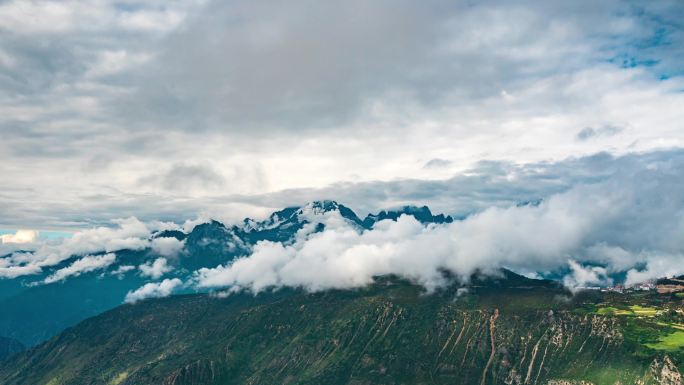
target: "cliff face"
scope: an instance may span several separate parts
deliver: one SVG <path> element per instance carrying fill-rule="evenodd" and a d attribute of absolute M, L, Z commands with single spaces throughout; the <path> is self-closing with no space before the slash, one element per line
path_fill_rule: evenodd
<path fill-rule="evenodd" d="M 391 288 L 358 292 L 331 292 L 319 294 L 287 293 L 254 297 L 240 295 L 222 299 L 205 296 L 178 297 L 124 306 L 87 321 L 40 346 L 16 357 L 0 371 L 0 384 L 127 384 L 201 385 L 210 384 L 482 384 L 641 384 L 682 385 L 678 356 L 639 349 L 626 333 L 623 319 L 582 312 L 554 299 L 558 294 L 551 290 L 483 292 L 466 299 L 444 294 L 425 295 L 415 287 L 399 285 Z"/>

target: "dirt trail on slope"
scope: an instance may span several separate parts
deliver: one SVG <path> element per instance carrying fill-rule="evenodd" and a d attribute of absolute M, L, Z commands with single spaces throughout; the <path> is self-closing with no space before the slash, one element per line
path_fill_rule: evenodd
<path fill-rule="evenodd" d="M 491 349 L 490 356 L 484 369 L 480 385 L 485 385 L 487 373 L 491 365 L 494 358 L 496 349 L 494 333 L 495 329 L 495 323 L 499 315 L 499 310 L 495 309 L 494 313 L 491 317 L 489 322 Z"/>

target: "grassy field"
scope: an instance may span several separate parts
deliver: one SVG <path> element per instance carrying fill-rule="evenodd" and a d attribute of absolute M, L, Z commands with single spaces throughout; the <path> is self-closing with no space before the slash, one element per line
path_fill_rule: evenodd
<path fill-rule="evenodd" d="M 657 322 L 656 323 L 661 326 L 671 327 L 671 328 L 684 331 L 684 325 L 676 323 Z"/>
<path fill-rule="evenodd" d="M 645 307 L 638 305 L 632 305 L 626 308 L 620 308 L 612 306 L 601 307 L 596 310 L 596 313 L 600 315 L 630 316 L 647 317 L 654 317 L 658 314 L 658 309 L 651 307 Z"/>
<path fill-rule="evenodd" d="M 673 315 L 673 309 L 677 308 L 678 304 L 658 301 L 657 297 L 630 296 L 616 297 L 611 301 L 604 302 L 593 309 L 596 314 L 606 316 L 617 316 L 623 319 L 627 324 L 626 337 L 639 345 L 648 349 L 666 352 L 681 356 L 684 352 L 684 325 L 678 315 Z M 649 354 L 647 349 L 643 354 Z"/>
<path fill-rule="evenodd" d="M 628 315 L 630 316 L 635 314 L 630 310 L 628 309 L 620 309 L 612 306 L 609 306 L 605 307 L 597 308 L 596 313 L 600 315 Z"/>
<path fill-rule="evenodd" d="M 679 330 L 673 333 L 660 337 L 658 342 L 646 344 L 647 347 L 657 350 L 674 351 L 684 348 L 684 331 Z"/>
<path fill-rule="evenodd" d="M 639 316 L 653 317 L 657 315 L 657 309 L 653 307 L 644 307 L 637 305 L 631 305 L 630 308 L 634 314 L 634 315 Z"/>

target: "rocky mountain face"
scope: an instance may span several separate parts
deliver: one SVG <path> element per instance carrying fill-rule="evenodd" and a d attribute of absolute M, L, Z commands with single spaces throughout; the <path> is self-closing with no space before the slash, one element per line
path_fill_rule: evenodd
<path fill-rule="evenodd" d="M 224 298 L 208 295 L 179 296 L 122 306 L 86 321 L 37 347 L 15 356 L 0 367 L 0 383 L 9 385 L 134 384 L 194 385 L 221 384 L 542 384 L 556 385 L 585 384 L 640 384 L 681 385 L 682 351 L 656 350 L 646 348 L 627 319 L 591 310 L 595 300 L 570 299 L 562 289 L 518 277 L 513 282 L 502 276 L 494 286 L 482 281 L 480 287 L 463 292 L 456 287 L 428 295 L 420 288 L 399 280 L 385 278 L 365 289 L 353 291 L 330 291 L 313 294 L 291 290 L 257 295 L 236 294 Z"/>
<path fill-rule="evenodd" d="M 137 267 L 145 263 L 150 263 L 161 256 L 150 248 L 141 250 L 116 250 L 116 262 L 106 268 L 86 273 L 63 281 L 45 284 L 39 282 L 56 271 L 66 267 L 83 256 L 77 255 L 69 258 L 37 275 L 13 279 L 0 279 L 0 335 L 14 338 L 29 346 L 39 343 L 81 320 L 122 304 L 127 293 L 155 279 L 141 275 Z M 451 218 L 442 214 L 433 215 L 427 207 L 420 208 L 407 206 L 395 211 L 383 211 L 376 215 L 368 215 L 363 221 L 350 208 L 333 201 L 316 201 L 300 207 L 291 207 L 275 212 L 263 221 L 256 221 L 248 218 L 236 225 L 228 226 L 215 220 L 195 226 L 188 234 L 178 230 L 165 230 L 152 235 L 153 239 L 171 238 L 184 242 L 183 247 L 176 257 L 167 259 L 172 270 L 164 276 L 187 279 L 195 270 L 205 267 L 209 268 L 228 263 L 236 257 L 249 254 L 253 246 L 260 241 L 289 243 L 294 241 L 296 233 L 309 223 L 317 223 L 316 231 L 322 231 L 325 227 L 319 220 L 327 213 L 336 213 L 361 231 L 369 229 L 378 221 L 384 219 L 395 220 L 402 214 L 411 215 L 425 224 L 450 222 Z"/>
<path fill-rule="evenodd" d="M 443 214 L 433 215 L 430 209 L 426 206 L 419 207 L 413 206 L 405 206 L 400 209 L 392 211 L 386 211 L 384 210 L 375 215 L 370 214 L 362 221 L 364 228 L 371 228 L 376 222 L 388 219 L 396 221 L 401 215 L 411 215 L 421 222 L 426 224 L 429 223 L 435 223 L 439 224 L 444 223 L 451 223 L 454 219 L 450 216 L 446 216 Z"/>
<path fill-rule="evenodd" d="M 216 220 L 196 226 L 189 234 L 184 236 L 185 246 L 180 262 L 186 269 L 193 270 L 202 267 L 212 267 L 228 262 L 234 257 L 247 254 L 253 245 L 260 241 L 266 241 L 286 243 L 293 242 L 297 233 L 306 225 L 312 223 L 317 224 L 316 231 L 324 231 L 324 224 L 320 222 L 321 216 L 331 212 L 338 213 L 341 217 L 360 231 L 371 229 L 375 223 L 381 220 L 396 220 L 402 215 L 408 215 L 412 216 L 423 224 L 438 223 L 449 223 L 453 221 L 452 217 L 441 214 L 435 215 L 425 206 L 420 208 L 412 206 L 406 206 L 400 209 L 392 211 L 382 211 L 377 214 L 369 214 L 363 221 L 349 208 L 334 201 L 316 201 L 301 207 L 290 207 L 275 212 L 263 221 L 256 221 L 247 217 L 241 224 L 228 227 Z M 174 237 L 180 240 L 183 235 L 174 233 Z"/>

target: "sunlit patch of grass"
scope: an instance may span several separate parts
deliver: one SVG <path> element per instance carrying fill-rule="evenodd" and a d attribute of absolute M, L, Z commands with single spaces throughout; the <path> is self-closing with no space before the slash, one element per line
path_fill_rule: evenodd
<path fill-rule="evenodd" d="M 675 293 L 675 296 L 679 298 L 684 298 L 684 292 L 678 292 L 680 293 Z"/>
<path fill-rule="evenodd" d="M 654 317 L 658 315 L 658 310 L 654 307 L 646 307 L 638 305 L 632 305 L 627 308 L 619 308 L 611 306 L 602 307 L 596 310 L 596 313 L 600 315 L 627 316 L 650 317 Z"/>
<path fill-rule="evenodd" d="M 660 337 L 658 342 L 654 343 L 650 343 L 646 344 L 647 347 L 658 350 L 674 351 L 678 350 L 684 346 L 684 331 L 676 331 L 676 332 Z"/>
<path fill-rule="evenodd" d="M 597 314 L 602 315 L 613 315 L 615 311 L 619 310 L 618 309 L 614 307 L 601 307 L 603 308 L 598 308 L 596 311 Z"/>
<path fill-rule="evenodd" d="M 634 315 L 634 311 L 627 309 L 619 309 L 615 307 L 609 306 L 608 307 L 604 307 L 597 309 L 596 313 L 600 315 Z"/>
<path fill-rule="evenodd" d="M 630 308 L 634 314 L 634 315 L 639 316 L 653 317 L 657 315 L 657 309 L 652 307 L 644 307 L 637 305 L 631 305 Z"/>
<path fill-rule="evenodd" d="M 657 322 L 657 324 L 661 326 L 665 326 L 680 330 L 684 331 L 684 326 L 683 324 L 673 323 Z"/>
<path fill-rule="evenodd" d="M 120 373 L 108 383 L 111 385 L 118 385 L 120 384 L 128 378 L 128 373 L 129 372 L 125 371 Z"/>

